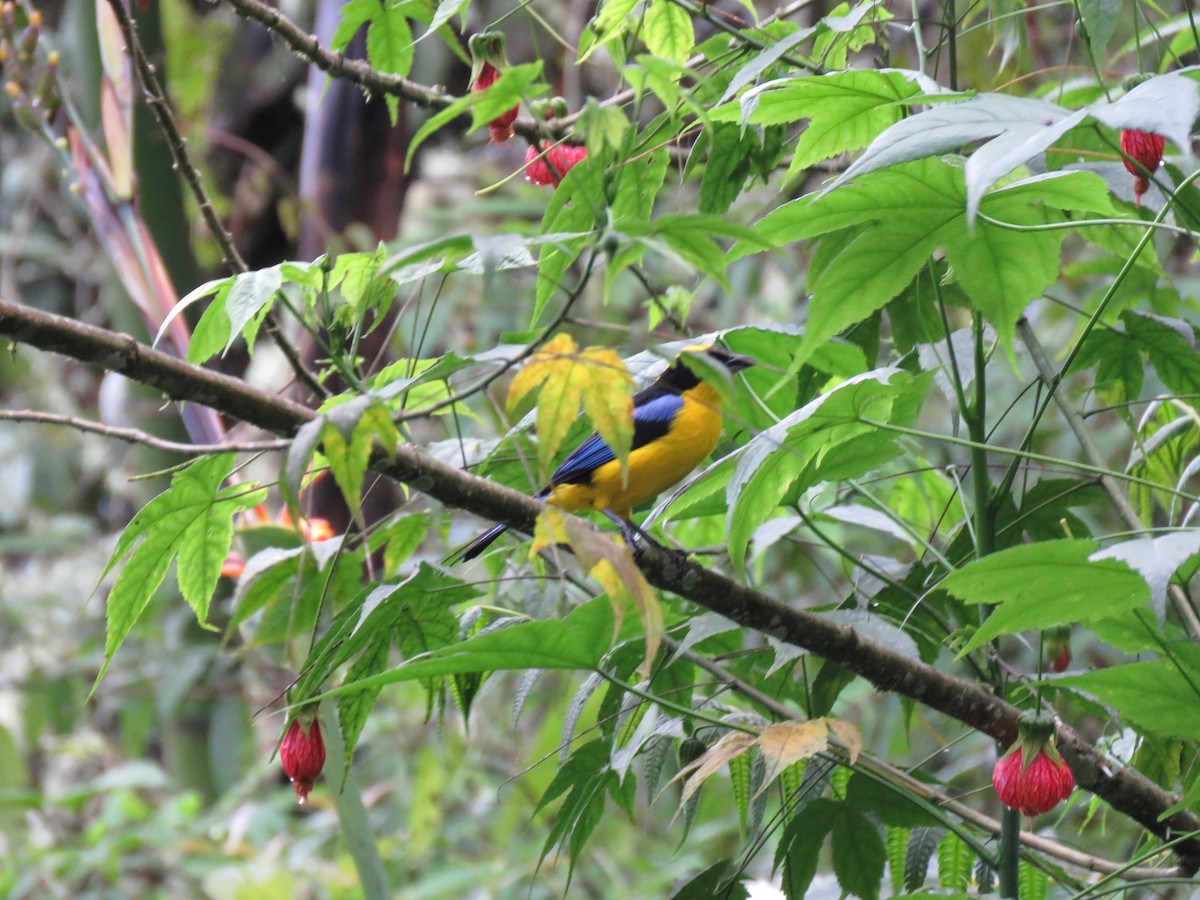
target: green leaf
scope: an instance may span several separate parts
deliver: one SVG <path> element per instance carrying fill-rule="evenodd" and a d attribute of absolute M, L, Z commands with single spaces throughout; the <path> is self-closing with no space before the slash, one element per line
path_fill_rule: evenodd
<path fill-rule="evenodd" d="M 622 146 L 630 124 L 625 114 L 620 108 L 601 106 L 595 97 L 589 97 L 579 119 L 579 132 L 586 136 L 586 145 L 589 155 L 598 155 L 608 150 L 618 151 Z"/>
<path fill-rule="evenodd" d="M 723 214 L 740 194 L 751 171 L 751 158 L 758 142 L 751 131 L 744 131 L 738 124 L 716 124 L 707 134 L 709 142 L 707 156 L 701 181 L 699 208 L 703 214 Z"/>
<path fill-rule="evenodd" d="M 911 799 L 903 787 L 860 772 L 855 772 L 848 783 L 846 802 L 850 807 L 864 814 L 873 816 L 887 825 L 914 828 L 932 824 L 934 820 L 930 812 Z"/>
<path fill-rule="evenodd" d="M 811 120 L 796 145 L 786 180 L 817 163 L 842 153 L 863 148 L 888 127 L 902 120 L 904 112 L 903 100 L 919 94 L 932 85 L 917 72 L 898 70 L 849 70 L 816 77 L 795 77 L 767 83 L 743 95 L 740 100 L 717 108 L 711 115 L 716 120 L 760 125 L 789 124 L 806 119 Z"/>
<path fill-rule="evenodd" d="M 1081 25 L 1094 58 L 1103 59 L 1108 44 L 1115 32 L 1124 5 L 1121 0 L 1080 0 L 1078 7 Z"/>
<path fill-rule="evenodd" d="M 107 629 L 104 662 L 95 684 L 101 681 L 114 656 L 162 582 L 175 556 L 181 557 L 177 575 L 181 592 L 204 626 L 209 605 L 222 563 L 228 554 L 233 538 L 232 516 L 256 505 L 265 497 L 265 490 L 238 486 L 220 490 L 231 470 L 236 456 L 231 452 L 200 458 L 173 476 L 169 489 L 148 503 L 131 521 L 122 534 L 101 578 L 126 556 L 130 556 L 107 599 L 106 614 Z"/>
<path fill-rule="evenodd" d="M 957 891 L 966 891 L 970 885 L 972 865 L 974 861 L 974 855 L 964 841 L 956 833 L 948 832 L 937 842 L 938 872 L 939 887 Z"/>
<path fill-rule="evenodd" d="M 497 81 L 482 92 L 473 92 L 476 101 L 472 109 L 472 128 L 480 128 L 498 116 L 532 96 L 545 92 L 545 86 L 539 82 L 544 64 L 540 61 L 513 66 L 503 71 Z"/>
<path fill-rule="evenodd" d="M 405 13 L 410 4 L 409 0 L 382 0 L 368 27 L 367 40 L 367 58 L 372 67 L 386 73 L 407 76 L 411 68 L 415 53 L 412 31 Z M 385 97 L 393 127 L 398 122 L 399 97 L 389 93 Z"/>
<path fill-rule="evenodd" d="M 1195 672 L 1185 673 L 1171 660 L 1157 660 L 1112 667 L 1078 675 L 1055 678 L 1053 685 L 1081 690 L 1116 710 L 1122 720 L 1160 735 L 1190 741 L 1200 740 L 1200 697 Z"/>
<path fill-rule="evenodd" d="M 272 301 L 282 285 L 282 274 L 280 264 L 263 269 L 241 273 L 235 277 L 225 302 L 225 310 L 230 323 L 230 336 L 222 352 L 227 352 L 243 329 L 249 323 Z"/>
<path fill-rule="evenodd" d="M 1063 230 L 1015 231 L 984 221 L 969 229 L 965 215 L 967 199 L 961 171 L 940 160 L 922 160 L 864 178 L 836 190 L 798 199 L 767 215 L 759 224 L 759 234 L 775 247 L 868 222 L 876 223 L 838 238 L 835 255 L 810 278 L 812 294 L 803 348 L 792 368 L 794 372 L 816 348 L 850 325 L 861 322 L 901 293 L 928 262 L 935 248 L 943 247 L 971 304 L 989 318 L 1005 347 L 1010 348 L 1015 324 L 1026 305 L 1057 278 Z M 1094 176 L 1074 172 L 1070 176 L 1038 177 L 983 196 L 980 210 L 1001 222 L 1033 226 L 1060 219 L 1058 214 L 1030 204 L 1048 194 L 1053 205 L 1091 205 L 1097 202 Z M 731 251 L 735 257 L 750 250 L 744 242 Z M 1063 179 L 1062 191 L 1054 191 L 1058 179 Z"/>
<path fill-rule="evenodd" d="M 226 302 L 235 279 L 229 278 L 222 283 L 194 329 L 187 350 L 187 361 L 195 365 L 200 365 L 219 353 L 227 346 L 233 333 L 226 307 Z"/>
<path fill-rule="evenodd" d="M 1200 355 L 1197 351 L 1197 343 L 1194 328 L 1186 321 L 1144 313 L 1126 311 L 1120 316 L 1128 334 L 1132 335 L 1146 350 L 1148 358 L 1165 385 L 1174 393 L 1185 394 L 1200 392 Z"/>
<path fill-rule="evenodd" d="M 938 846 L 941 837 L 946 831 L 940 827 L 927 826 L 914 828 L 910 833 L 904 861 L 904 888 L 908 891 L 915 891 L 924 885 L 927 875 L 929 862 Z"/>
<path fill-rule="evenodd" d="M 695 43 L 695 38 L 691 18 L 687 10 L 671 0 L 650 0 L 643 17 L 642 38 L 652 54 L 679 64 L 685 63 L 691 53 Z"/>
<path fill-rule="evenodd" d="M 756 528 L 771 517 L 785 494 L 801 492 L 819 482 L 859 476 L 899 453 L 895 435 L 879 427 L 878 422 L 908 423 L 915 414 L 930 384 L 929 376 L 915 378 L 897 369 L 882 369 L 850 379 L 754 437 L 738 457 L 732 477 L 726 487 L 728 547 L 731 559 L 739 571 L 744 564 L 745 550 Z"/>
<path fill-rule="evenodd" d="M 536 325 L 549 301 L 558 290 L 569 288 L 564 282 L 565 271 L 576 261 L 597 226 L 592 204 L 605 196 L 602 168 L 596 164 L 595 158 L 589 156 L 570 170 L 554 192 L 542 220 L 541 231 L 543 235 L 562 234 L 562 238 L 542 245 L 539 256 L 534 309 L 529 324 Z"/>
<path fill-rule="evenodd" d="M 368 716 L 382 689 L 377 687 L 341 697 L 338 704 L 338 717 L 345 748 L 345 763 L 342 775 L 343 780 L 353 761 L 356 746 Z M 347 681 L 357 681 L 381 672 L 386 668 L 391 641 L 389 636 L 385 634 L 374 639 L 347 673 Z"/>
<path fill-rule="evenodd" d="M 441 0 L 427 29 L 416 39 L 415 43 L 419 43 L 427 37 L 433 34 L 466 6 L 469 0 Z"/>
<path fill-rule="evenodd" d="M 1146 373 L 1145 362 L 1138 343 L 1130 335 L 1101 326 L 1093 330 L 1088 336 L 1072 365 L 1072 371 L 1082 371 L 1097 365 L 1094 386 L 1105 402 L 1116 403 L 1137 399 L 1140 395 Z"/>
<path fill-rule="evenodd" d="M 822 846 L 826 836 L 833 827 L 833 820 L 838 804 L 831 800 L 822 798 L 808 804 L 792 817 L 785 827 L 777 845 L 775 862 L 778 869 L 782 864 L 783 876 L 782 889 L 788 897 L 803 898 L 815 876 Z"/>
<path fill-rule="evenodd" d="M 339 695 L 379 685 L 438 677 L 459 673 L 534 669 L 595 669 L 610 648 L 613 636 L 612 606 L 605 595 L 581 605 L 565 619 L 527 622 L 493 632 L 481 633 L 460 644 L 432 651 L 415 658 L 388 672 L 336 688 L 327 695 Z"/>
<path fill-rule="evenodd" d="M 380 10 L 380 0 L 350 0 L 339 10 L 340 18 L 338 24 L 330 41 L 330 48 L 336 52 L 344 52 L 355 35 L 361 27 L 371 21 Z"/>
<path fill-rule="evenodd" d="M 722 860 L 702 872 L 684 884 L 671 896 L 669 900 L 710 900 L 719 896 L 723 900 L 749 900 L 749 894 L 744 882 L 735 880 L 742 870 L 734 868 L 730 860 Z"/>
<path fill-rule="evenodd" d="M 399 437 L 387 406 L 377 398 L 369 395 L 362 395 L 329 411 L 325 417 L 325 424 L 320 433 L 324 454 L 334 477 L 352 513 L 357 516 L 361 501 L 362 482 L 376 443 L 388 454 L 393 452 Z"/>
<path fill-rule="evenodd" d="M 1064 622 L 1085 622 L 1103 618 L 1145 605 L 1151 596 L 1145 579 L 1123 562 L 1096 558 L 1096 543 L 1085 540 L 1062 540 L 1015 546 L 975 561 L 952 573 L 942 582 L 941 587 L 964 602 L 994 604 L 995 608 L 962 649 L 961 654 L 968 653 L 998 636 L 1028 629 L 1041 629 Z"/>
<path fill-rule="evenodd" d="M 884 874 L 886 859 L 886 850 L 877 826 L 863 814 L 851 811 L 845 804 L 837 804 L 837 814 L 833 817 L 831 842 L 833 868 L 840 887 L 847 892 L 867 900 L 874 900 L 878 897 Z"/>

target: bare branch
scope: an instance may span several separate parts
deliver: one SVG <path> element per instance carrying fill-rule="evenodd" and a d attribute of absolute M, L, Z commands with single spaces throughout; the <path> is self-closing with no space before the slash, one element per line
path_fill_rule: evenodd
<path fill-rule="evenodd" d="M 31 410 L 0 410 L 0 420 L 64 426 L 133 444 L 139 444 L 168 452 L 195 456 L 228 451 L 250 453 L 286 450 L 291 444 L 291 440 L 283 439 L 270 441 L 239 443 L 199 444 L 181 443 L 160 438 L 138 429 L 112 426 L 72 416 Z"/>

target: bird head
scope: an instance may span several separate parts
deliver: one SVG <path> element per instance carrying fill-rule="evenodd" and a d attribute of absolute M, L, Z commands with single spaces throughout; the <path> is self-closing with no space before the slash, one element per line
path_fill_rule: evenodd
<path fill-rule="evenodd" d="M 684 353 L 700 353 L 724 366 L 732 374 L 757 364 L 756 360 L 748 356 L 735 354 L 723 348 L 712 345 L 699 345 L 694 347 L 685 348 Z"/>
<path fill-rule="evenodd" d="M 751 357 L 739 355 L 711 344 L 698 344 L 684 348 L 660 377 L 660 383 L 678 393 L 700 384 L 705 368 L 718 368 L 731 375 L 753 365 L 757 362 Z M 688 363 L 689 358 L 699 363 L 699 374 Z"/>

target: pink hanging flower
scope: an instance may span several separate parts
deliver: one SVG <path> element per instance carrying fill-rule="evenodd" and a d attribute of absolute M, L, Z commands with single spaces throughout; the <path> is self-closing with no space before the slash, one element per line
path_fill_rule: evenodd
<path fill-rule="evenodd" d="M 526 163 L 525 176 L 530 183 L 539 186 L 552 186 L 557 187 L 567 172 L 587 156 L 587 149 L 583 146 L 564 144 L 558 144 L 549 148 L 544 154 L 537 147 L 531 147 L 527 150 L 525 158 Z"/>
<path fill-rule="evenodd" d="M 472 92 L 483 91 L 490 87 L 499 79 L 502 69 L 508 66 L 505 50 L 505 39 L 503 34 L 495 32 L 485 32 L 472 36 L 469 45 L 474 61 L 471 88 Z M 504 143 L 514 135 L 513 124 L 518 116 L 519 106 L 515 105 L 491 120 L 488 124 L 491 143 Z"/>
<path fill-rule="evenodd" d="M 1046 714 L 1023 713 L 1018 723 L 1019 739 L 1009 751 L 997 761 L 992 774 L 993 784 L 999 798 L 1009 808 L 1019 809 L 1024 815 L 1032 817 L 1045 813 L 1070 796 L 1074 788 L 1074 779 L 1070 768 L 1057 752 L 1054 740 L 1054 720 Z"/>
<path fill-rule="evenodd" d="M 1166 139 L 1159 134 L 1133 129 L 1122 130 L 1120 137 L 1120 148 L 1125 155 L 1122 160 L 1125 167 L 1134 177 L 1135 202 L 1140 206 L 1141 197 L 1149 188 L 1150 183 L 1147 173 L 1155 173 L 1161 164 Z"/>

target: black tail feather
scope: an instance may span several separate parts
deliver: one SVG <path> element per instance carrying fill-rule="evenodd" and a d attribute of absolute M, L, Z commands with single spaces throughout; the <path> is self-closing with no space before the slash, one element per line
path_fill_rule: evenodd
<path fill-rule="evenodd" d="M 479 555 L 508 529 L 508 525 L 498 524 L 480 535 L 464 547 L 456 551 L 446 558 L 444 562 L 447 565 L 453 565 L 473 559 Z"/>

